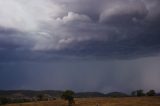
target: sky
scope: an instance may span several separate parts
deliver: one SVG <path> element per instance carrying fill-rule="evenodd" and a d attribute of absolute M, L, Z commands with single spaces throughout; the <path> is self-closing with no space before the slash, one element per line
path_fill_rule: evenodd
<path fill-rule="evenodd" d="M 139 89 L 149 90 L 150 89 L 154 89 L 159 92 L 160 92 L 160 26 L 160 0 L 80 0 L 4 0 L 0 0 L 0 89 L 7 90 L 17 89 L 36 90 L 60 90 L 71 89 L 78 92 L 85 91 L 94 91 L 105 92 L 105 93 L 114 91 L 129 92 Z"/>

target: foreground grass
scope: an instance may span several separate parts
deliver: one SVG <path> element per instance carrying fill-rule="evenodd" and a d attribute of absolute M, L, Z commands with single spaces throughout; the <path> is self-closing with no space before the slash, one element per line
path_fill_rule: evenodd
<path fill-rule="evenodd" d="M 160 97 L 138 97 L 140 98 L 136 97 L 131 97 L 127 98 L 89 98 L 75 99 L 75 104 L 72 106 L 97 106 L 95 105 L 99 104 L 99 106 L 160 106 Z M 67 106 L 67 102 L 63 100 L 59 100 L 61 99 L 58 100 L 45 102 L 37 102 L 31 103 L 15 104 L 11 104 L 5 106 Z"/>

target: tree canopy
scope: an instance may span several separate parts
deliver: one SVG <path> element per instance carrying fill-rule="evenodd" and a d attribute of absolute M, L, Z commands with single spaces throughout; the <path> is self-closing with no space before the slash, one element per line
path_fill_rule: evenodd
<path fill-rule="evenodd" d="M 71 106 L 74 102 L 74 91 L 68 90 L 67 90 L 64 92 L 63 93 L 61 97 L 63 99 L 68 101 L 68 106 Z"/>

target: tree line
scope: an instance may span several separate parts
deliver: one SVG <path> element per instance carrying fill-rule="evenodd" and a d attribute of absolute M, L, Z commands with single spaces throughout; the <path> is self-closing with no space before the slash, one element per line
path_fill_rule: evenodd
<path fill-rule="evenodd" d="M 12 103 L 22 103 L 29 102 L 33 102 L 33 100 L 25 99 L 23 98 L 19 99 L 21 98 L 17 99 L 13 99 L 8 97 L 9 98 L 4 97 L 0 97 L 0 105 Z M 72 106 L 73 103 L 74 105 L 74 98 L 75 94 L 74 91 L 70 90 L 67 90 L 63 92 L 61 96 L 61 98 L 68 101 L 68 106 Z M 131 95 L 132 97 L 136 97 L 149 96 L 156 96 L 156 91 L 154 90 L 149 90 L 148 92 L 144 92 L 144 90 L 136 90 L 132 92 Z M 39 94 L 38 96 L 37 94 L 37 101 L 43 101 L 48 99 L 44 99 L 44 95 L 43 94 Z M 51 99 L 54 100 L 56 99 Z"/>
<path fill-rule="evenodd" d="M 145 93 L 144 90 L 135 90 L 137 91 L 133 91 L 131 94 L 131 96 L 135 96 L 139 97 L 144 96 L 155 96 L 156 94 L 155 90 L 149 90 L 149 91 Z"/>

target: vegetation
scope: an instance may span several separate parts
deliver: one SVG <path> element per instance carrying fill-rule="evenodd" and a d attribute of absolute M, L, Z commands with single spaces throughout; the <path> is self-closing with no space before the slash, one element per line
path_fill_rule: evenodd
<path fill-rule="evenodd" d="M 135 97 L 119 98 L 110 98 L 106 97 L 96 98 L 77 98 L 79 99 L 75 98 L 74 101 L 75 99 L 75 104 L 72 106 L 96 106 L 98 104 L 100 106 L 160 106 L 160 97 L 152 97 L 146 96 L 148 97 Z M 66 106 L 66 101 L 65 101 L 61 99 L 56 99 L 58 100 L 50 101 L 46 101 L 36 102 L 26 103 L 14 104 L 4 105 L 7 106 Z"/>
<path fill-rule="evenodd" d="M 55 101 L 59 100 L 60 97 L 68 102 L 68 106 L 72 106 L 74 103 L 75 98 L 73 97 L 79 98 L 86 98 L 88 101 L 88 98 L 93 99 L 98 97 L 103 98 L 107 97 L 108 99 L 111 98 L 114 100 L 115 99 L 111 97 L 114 97 L 119 98 L 123 97 L 125 100 L 125 98 L 131 96 L 124 93 L 118 92 L 113 92 L 106 94 L 101 93 L 97 92 L 86 92 L 74 93 L 73 91 L 69 90 L 68 90 L 64 92 L 60 91 L 0 91 L 0 105 L 16 103 L 21 103 L 32 102 L 30 103 L 37 102 L 45 102 L 49 101 L 53 102 L 53 100 Z M 150 90 L 147 92 L 142 91 L 144 90 L 136 90 L 131 93 L 132 98 L 130 99 L 135 99 L 135 97 L 142 98 L 148 97 L 155 96 L 156 99 L 159 95 L 160 96 L 157 92 L 157 95 L 155 90 Z M 66 106 L 66 104 L 64 105 L 60 105 L 62 106 Z M 158 105 L 159 106 L 160 106 L 160 104 Z M 80 100 L 82 99 L 78 99 Z M 78 106 L 80 106 L 79 104 Z M 159 99 L 160 101 L 160 98 Z"/>
<path fill-rule="evenodd" d="M 149 96 L 155 96 L 156 94 L 155 90 L 151 90 L 147 92 L 146 95 Z"/>
<path fill-rule="evenodd" d="M 40 101 L 42 101 L 44 96 L 43 94 L 39 94 L 38 96 L 37 94 L 37 99 Z"/>
<path fill-rule="evenodd" d="M 132 91 L 131 96 L 134 96 L 132 97 L 137 96 L 136 91 Z"/>
<path fill-rule="evenodd" d="M 74 99 L 73 95 L 76 94 L 74 92 L 70 90 L 66 90 L 65 93 L 64 91 L 61 97 L 63 97 L 61 98 L 68 101 L 68 106 L 72 106 L 73 102 L 74 104 Z"/>
<path fill-rule="evenodd" d="M 31 100 L 23 98 L 13 98 L 1 97 L 0 100 L 0 105 L 2 105 L 14 103 L 19 103 L 32 102 Z"/>
<path fill-rule="evenodd" d="M 151 90 L 146 93 L 145 94 L 143 90 L 135 90 L 137 91 L 133 91 L 131 94 L 131 96 L 135 96 L 133 97 L 137 96 L 139 97 L 146 96 L 155 96 L 156 94 L 155 90 Z"/>
<path fill-rule="evenodd" d="M 143 90 L 137 90 L 136 93 L 137 91 L 137 95 L 138 97 L 145 96 L 145 94 Z"/>
<path fill-rule="evenodd" d="M 0 105 L 6 104 L 10 102 L 10 100 L 6 98 L 2 97 L 0 99 Z"/>

